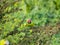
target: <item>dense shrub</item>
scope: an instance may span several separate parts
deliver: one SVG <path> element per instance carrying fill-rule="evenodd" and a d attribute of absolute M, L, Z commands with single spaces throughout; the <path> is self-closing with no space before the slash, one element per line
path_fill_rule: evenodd
<path fill-rule="evenodd" d="M 60 10 L 60 0 L 56 1 L 58 0 L 16 0 L 18 1 L 14 0 L 1 0 L 0 3 L 0 40 L 3 39 L 9 40 L 10 44 L 11 45 L 49 45 L 51 42 L 52 35 L 57 33 L 60 29 L 59 30 L 60 26 L 59 28 L 60 24 L 59 26 L 60 22 L 60 19 L 59 21 L 60 17 L 60 12 L 59 14 Z M 29 19 L 31 19 L 32 23 L 31 21 L 31 24 L 28 24 L 27 21 Z"/>

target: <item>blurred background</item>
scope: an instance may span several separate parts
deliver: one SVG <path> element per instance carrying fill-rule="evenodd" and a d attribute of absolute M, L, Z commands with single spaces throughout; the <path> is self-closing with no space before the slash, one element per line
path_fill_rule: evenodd
<path fill-rule="evenodd" d="M 9 41 L 9 45 L 59 45 L 60 43 L 60 0 L 0 0 L 0 45 L 4 45 L 4 44 L 6 41 L 7 39 Z"/>

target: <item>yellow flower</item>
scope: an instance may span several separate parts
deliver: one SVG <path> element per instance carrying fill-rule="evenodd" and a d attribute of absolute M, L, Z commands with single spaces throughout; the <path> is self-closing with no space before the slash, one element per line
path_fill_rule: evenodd
<path fill-rule="evenodd" d="M 0 45 L 4 45 L 5 41 L 4 39 L 2 40 L 0 40 Z"/>
<path fill-rule="evenodd" d="M 9 45 L 9 41 L 4 39 L 0 40 L 0 45 Z"/>

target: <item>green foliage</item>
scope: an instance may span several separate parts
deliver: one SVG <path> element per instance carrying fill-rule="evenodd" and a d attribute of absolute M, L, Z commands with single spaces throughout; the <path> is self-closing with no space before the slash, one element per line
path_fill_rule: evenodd
<path fill-rule="evenodd" d="M 10 45 L 49 45 L 51 40 L 49 40 L 53 37 L 49 36 L 49 34 L 50 32 L 46 31 L 44 27 L 43 29 L 43 27 L 49 26 L 53 26 L 52 27 L 56 26 L 56 24 L 60 22 L 59 18 L 60 20 L 60 2 L 59 4 L 60 0 L 56 1 L 58 0 L 16 0 L 18 1 L 14 0 L 1 0 L 0 3 L 0 41 L 2 39 L 6 39 L 10 41 Z M 27 23 L 27 20 L 30 19 L 32 20 L 32 23 L 30 24 Z M 54 28 L 53 32 L 55 30 Z M 48 28 L 47 30 L 49 30 Z M 47 34 L 45 33 L 47 32 Z M 55 42 L 51 42 L 53 43 Z M 54 45 L 56 44 L 52 44 Z M 57 43 L 56 45 L 58 45 Z M 42 26 L 42 29 L 41 28 Z"/>
<path fill-rule="evenodd" d="M 60 43 L 60 32 L 57 34 L 53 35 L 51 42 L 51 45 L 59 45 Z"/>

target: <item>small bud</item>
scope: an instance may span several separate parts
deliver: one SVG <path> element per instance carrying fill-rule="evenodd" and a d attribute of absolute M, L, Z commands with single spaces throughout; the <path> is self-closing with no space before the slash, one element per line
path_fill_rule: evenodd
<path fill-rule="evenodd" d="M 31 19 L 28 19 L 27 22 L 29 25 L 31 23 Z"/>

